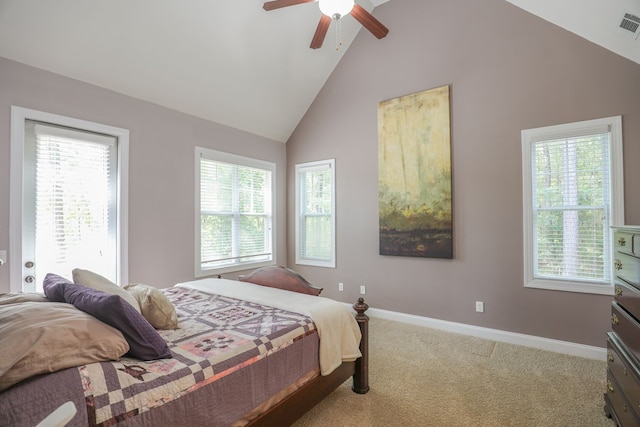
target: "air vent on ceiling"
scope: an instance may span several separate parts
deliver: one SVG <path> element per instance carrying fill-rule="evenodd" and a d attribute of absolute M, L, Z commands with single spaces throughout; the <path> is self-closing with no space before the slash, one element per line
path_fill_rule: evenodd
<path fill-rule="evenodd" d="M 619 24 L 619 31 L 620 31 L 636 39 L 640 33 L 640 17 L 639 17 L 628 12 L 625 12 L 622 17 Z"/>

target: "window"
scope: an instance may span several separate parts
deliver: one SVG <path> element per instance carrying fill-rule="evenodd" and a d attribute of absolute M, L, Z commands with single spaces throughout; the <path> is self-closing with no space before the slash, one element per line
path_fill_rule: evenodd
<path fill-rule="evenodd" d="M 611 254 L 612 242 L 610 226 L 623 223 L 623 180 L 621 116 L 527 130 L 522 131 L 524 237 L 524 262 L 525 286 L 529 287 L 591 293 L 612 294 Z"/>
<path fill-rule="evenodd" d="M 196 147 L 196 277 L 271 265 L 275 263 L 274 249 L 274 239 L 275 163 L 268 162 L 202 148 Z"/>
<path fill-rule="evenodd" d="M 126 197 L 126 166 L 128 131 L 111 127 L 36 111 L 13 107 L 12 116 L 11 251 L 19 256 L 12 257 L 11 274 L 13 287 L 26 291 L 42 291 L 42 282 L 46 274 L 52 272 L 71 279 L 71 270 L 76 267 L 92 270 L 116 283 L 126 282 Z"/>
<path fill-rule="evenodd" d="M 295 225 L 296 237 L 296 264 L 310 265 L 335 268 L 335 159 L 300 164 L 295 166 L 296 185 L 296 221 Z"/>

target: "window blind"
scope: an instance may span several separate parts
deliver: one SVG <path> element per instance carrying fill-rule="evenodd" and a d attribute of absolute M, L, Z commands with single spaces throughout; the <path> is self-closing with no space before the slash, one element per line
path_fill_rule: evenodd
<path fill-rule="evenodd" d="M 610 185 L 609 132 L 605 132 L 565 138 L 538 141 L 531 144 L 534 176 L 532 198 L 534 229 L 534 278 L 571 280 L 604 283 L 609 283 L 611 275 L 607 241 L 610 237 L 609 226 L 609 208 L 611 200 Z"/>
<path fill-rule="evenodd" d="M 299 242 L 300 258 L 312 260 L 330 261 L 332 256 L 333 222 L 333 197 L 332 172 L 329 163 L 301 169 L 299 178 L 301 191 L 300 200 L 301 206 L 300 211 Z"/>
<path fill-rule="evenodd" d="M 34 180 L 33 199 L 35 216 L 34 221 L 34 254 L 36 262 L 36 282 L 41 283 L 47 271 L 69 276 L 72 269 L 78 267 L 90 269 L 115 281 L 117 257 L 116 250 L 116 234 L 117 208 L 116 204 L 117 172 L 117 138 L 84 131 L 28 121 L 26 126 L 33 130 Z"/>
<path fill-rule="evenodd" d="M 272 204 L 272 171 L 209 159 L 200 158 L 200 246 L 201 266 L 203 270 L 235 264 L 241 264 L 272 259 L 272 240 L 271 236 L 272 220 L 271 208 Z"/>

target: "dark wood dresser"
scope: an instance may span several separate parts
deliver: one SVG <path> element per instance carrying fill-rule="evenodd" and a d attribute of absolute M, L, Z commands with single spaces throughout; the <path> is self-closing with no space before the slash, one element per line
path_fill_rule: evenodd
<path fill-rule="evenodd" d="M 611 314 L 612 331 L 607 334 L 607 389 L 604 396 L 605 404 L 605 413 L 616 421 L 619 426 L 640 426 L 640 227 L 623 226 L 614 228 L 614 257 L 615 297 L 612 303 Z"/>

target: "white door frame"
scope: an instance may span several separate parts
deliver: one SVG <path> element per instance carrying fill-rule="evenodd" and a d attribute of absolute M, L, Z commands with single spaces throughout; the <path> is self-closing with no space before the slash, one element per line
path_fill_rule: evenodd
<path fill-rule="evenodd" d="M 118 138 L 117 195 L 118 204 L 117 223 L 117 284 L 122 285 L 128 283 L 128 168 L 129 131 L 125 129 L 16 106 L 11 106 L 10 192 L 10 223 L 9 268 L 10 292 L 22 292 L 23 287 L 22 250 L 22 233 L 24 213 L 23 209 L 24 177 L 23 171 L 24 161 L 25 120 L 32 120 L 54 124 L 111 135 Z"/>

